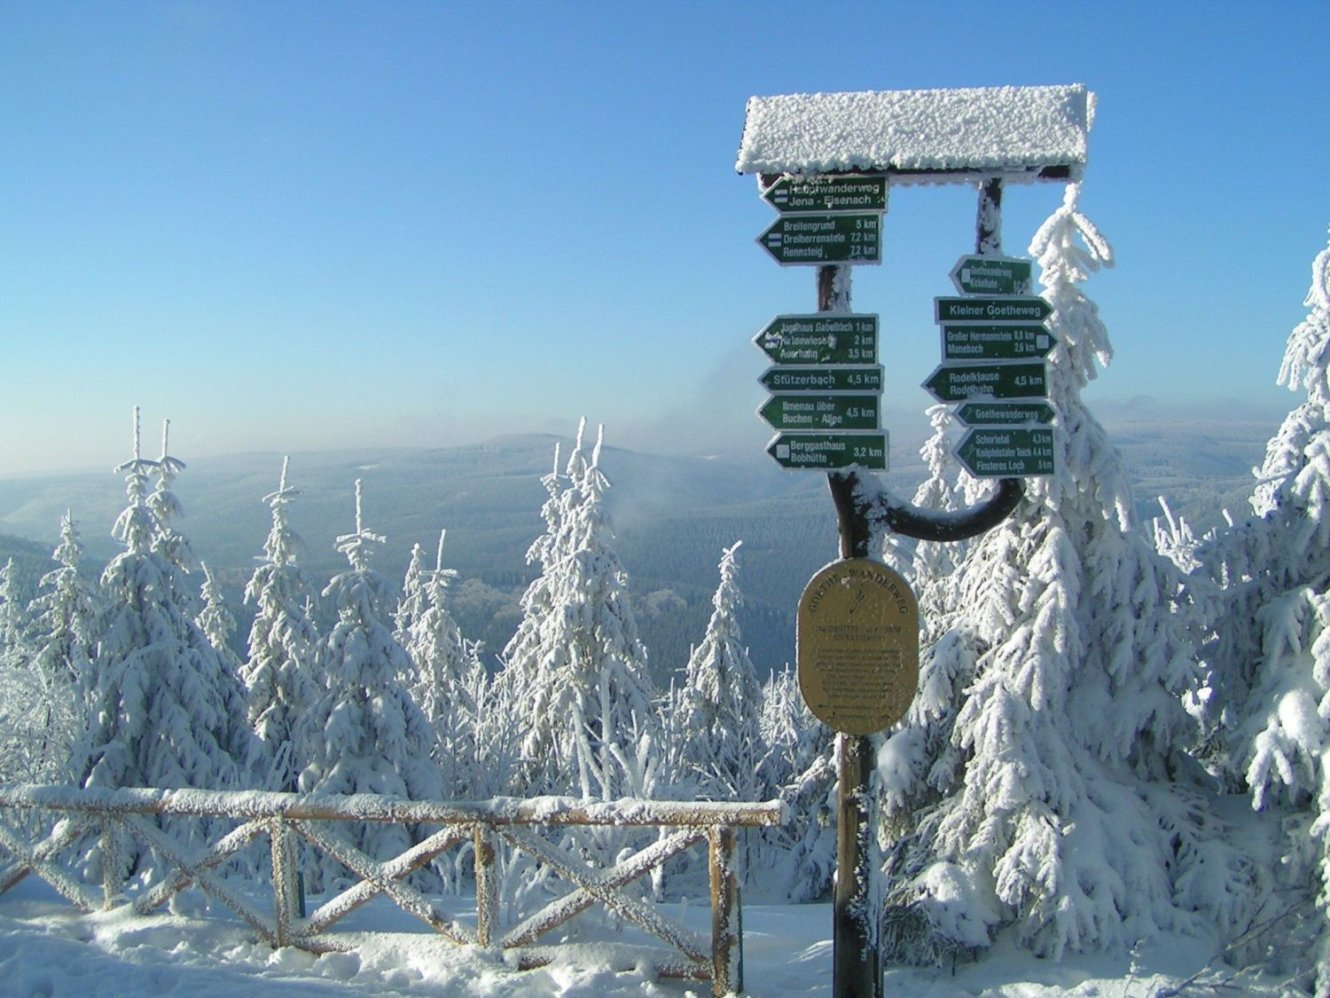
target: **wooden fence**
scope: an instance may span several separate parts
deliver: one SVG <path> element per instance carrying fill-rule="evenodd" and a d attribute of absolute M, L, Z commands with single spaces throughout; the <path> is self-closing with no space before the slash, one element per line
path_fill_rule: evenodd
<path fill-rule="evenodd" d="M 520 968 L 537 967 L 553 958 L 550 948 L 534 946 L 541 936 L 594 905 L 608 909 L 673 947 L 667 959 L 654 961 L 659 975 L 711 980 L 714 996 L 742 991 L 742 946 L 734 856 L 736 828 L 779 825 L 785 819 L 779 802 L 730 804 L 623 800 L 601 803 L 558 797 L 460 802 L 430 802 L 371 795 L 342 796 L 257 792 L 139 789 L 98 790 L 56 786 L 0 786 L 0 857 L 10 861 L 0 872 L 0 894 L 32 873 L 85 912 L 128 904 L 145 915 L 191 884 L 236 913 L 272 946 L 296 946 L 317 952 L 348 948 L 329 928 L 375 896 L 383 895 L 451 942 L 510 952 Z M 626 892 L 624 888 L 703 840 L 708 844 L 712 915 L 710 941 L 661 914 L 655 905 Z M 500 926 L 497 858 L 503 843 L 524 853 L 574 887 L 513 927 Z M 432 899 L 403 879 L 443 853 L 466 843 L 472 844 L 476 898 L 475 928 L 446 916 Z M 607 869 L 593 869 L 534 831 L 569 826 L 673 829 Z M 376 860 L 329 833 L 330 822 L 389 822 L 440 828 L 392 859 Z M 295 858 L 297 839 L 342 863 L 359 881 L 303 916 Z M 266 837 L 269 843 L 272 901 L 270 914 L 217 869 Z M 170 868 L 165 878 L 131 899 L 111 874 L 124 844 L 134 839 L 151 850 Z M 232 819 L 239 824 L 202 848 L 185 846 L 162 829 L 152 815 Z M 59 862 L 61 852 L 93 835 L 100 840 L 103 880 L 98 891 Z M 41 828 L 43 837 L 33 842 L 23 827 Z"/>

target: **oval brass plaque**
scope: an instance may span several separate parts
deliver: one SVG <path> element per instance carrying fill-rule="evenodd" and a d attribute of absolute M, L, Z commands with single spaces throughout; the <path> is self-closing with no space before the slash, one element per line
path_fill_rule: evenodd
<path fill-rule="evenodd" d="M 904 716 L 917 690 L 919 657 L 919 617 L 917 599 L 902 576 L 880 563 L 867 559 L 850 559 L 831 563 L 813 576 L 799 601 L 796 636 L 796 666 L 801 692 L 812 713 L 835 730 L 852 735 L 865 735 L 884 730 Z"/>

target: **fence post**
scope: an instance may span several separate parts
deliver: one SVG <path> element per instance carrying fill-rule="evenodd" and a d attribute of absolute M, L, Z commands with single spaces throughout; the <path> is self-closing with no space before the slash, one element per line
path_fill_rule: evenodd
<path fill-rule="evenodd" d="M 712 994 L 717 998 L 743 991 L 742 938 L 736 916 L 738 909 L 738 883 L 734 868 L 736 829 L 728 826 L 711 827 L 708 833 L 712 907 Z"/>
<path fill-rule="evenodd" d="M 122 838 L 123 833 L 118 820 L 112 815 L 108 814 L 104 820 L 99 841 L 101 856 L 101 873 L 103 896 L 103 910 L 111 910 L 122 900 L 123 883 L 122 878 L 123 863 Z"/>
<path fill-rule="evenodd" d="M 269 826 L 273 888 L 275 912 L 276 947 L 284 947 L 291 944 L 293 925 L 300 907 L 301 893 L 297 877 L 297 860 L 293 833 L 284 820 L 279 816 L 272 819 Z"/>
<path fill-rule="evenodd" d="M 496 851 L 492 831 L 485 823 L 477 823 L 473 828 L 473 845 L 475 868 L 477 919 L 476 935 L 478 946 L 489 947 L 493 945 L 497 923 L 498 897 L 498 877 L 495 868 Z"/>

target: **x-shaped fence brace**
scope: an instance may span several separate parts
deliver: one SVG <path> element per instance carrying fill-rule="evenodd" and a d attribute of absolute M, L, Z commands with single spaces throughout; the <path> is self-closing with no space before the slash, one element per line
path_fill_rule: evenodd
<path fill-rule="evenodd" d="M 58 816 L 53 830 L 34 845 L 12 820 L 0 820 L 0 854 L 8 854 L 12 866 L 0 872 L 0 894 L 33 873 L 83 911 L 114 907 L 125 900 L 117 875 L 124 842 L 137 838 L 170 867 L 166 877 L 130 902 L 137 913 L 149 914 L 192 885 L 233 911 L 270 944 L 320 951 L 346 948 L 327 929 L 380 894 L 452 943 L 513 952 L 520 967 L 536 967 L 552 958 L 549 948 L 532 945 L 546 933 L 598 904 L 670 945 L 682 958 L 656 963 L 659 974 L 712 980 L 714 996 L 743 989 L 734 850 L 736 828 L 779 825 L 785 818 L 780 802 L 732 804 L 630 800 L 592 802 L 560 797 L 459 802 L 427 802 L 372 795 L 341 796 L 279 793 L 138 789 L 105 790 L 50 786 L 0 786 L 0 814 L 43 813 Z M 707 840 L 712 901 L 711 943 L 623 889 L 703 840 Z M 530 857 L 575 888 L 500 934 L 497 862 L 499 839 Z M 475 930 L 452 920 L 405 878 L 444 853 L 468 841 L 473 848 L 477 917 Z M 573 826 L 678 829 L 604 869 L 595 869 L 532 830 Z M 340 863 L 359 880 L 302 918 L 295 860 L 297 838 Z M 388 860 L 377 860 L 331 833 L 328 822 L 389 822 L 442 828 Z M 217 870 L 263 836 L 270 841 L 273 914 L 258 907 Z M 161 828 L 152 815 L 234 819 L 241 823 L 201 849 L 182 844 Z M 100 901 L 89 886 L 56 861 L 62 851 L 98 834 L 103 882 Z"/>

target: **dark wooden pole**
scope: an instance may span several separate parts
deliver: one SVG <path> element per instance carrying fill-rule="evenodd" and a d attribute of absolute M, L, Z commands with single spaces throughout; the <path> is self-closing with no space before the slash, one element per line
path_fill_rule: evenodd
<path fill-rule="evenodd" d="M 874 755 L 871 737 L 837 733 L 835 742 L 838 779 L 837 837 L 838 860 L 834 894 L 833 935 L 833 998 L 883 998 L 878 933 L 879 917 L 873 906 L 870 886 L 873 880 L 871 802 L 869 781 Z M 867 507 L 856 499 L 857 476 L 852 472 L 829 473 L 829 485 L 837 513 L 842 559 L 868 557 L 871 533 Z M 818 270 L 818 311 L 850 311 L 850 267 L 825 265 Z"/>

